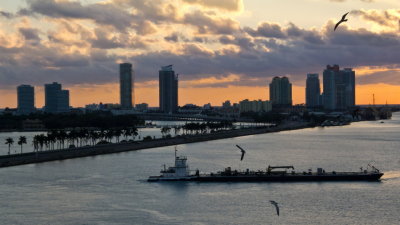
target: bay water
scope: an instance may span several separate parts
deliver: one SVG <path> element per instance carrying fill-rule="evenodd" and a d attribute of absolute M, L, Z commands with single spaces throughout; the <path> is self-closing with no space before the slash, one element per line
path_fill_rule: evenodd
<path fill-rule="evenodd" d="M 189 165 L 193 170 L 198 168 L 201 172 L 215 172 L 229 166 L 235 169 L 264 169 L 269 165 L 293 165 L 297 171 L 308 171 L 311 167 L 314 172 L 318 166 L 328 171 L 358 171 L 370 163 L 385 173 L 381 182 L 241 183 L 187 183 L 183 182 L 161 183 L 149 183 L 145 180 L 152 175 L 158 175 L 164 164 L 173 164 L 174 156 L 174 147 L 165 147 L 114 154 L 27 165 L 0 169 L 0 224 L 254 224 L 400 224 L 400 114 L 396 112 L 391 120 L 358 122 L 348 126 L 304 129 L 181 145 L 177 146 L 178 154 L 187 156 Z M 235 147 L 236 143 L 246 149 L 244 160 L 240 161 L 240 150 Z M 269 203 L 270 199 L 278 202 L 281 216 L 277 216 L 274 206 Z"/>

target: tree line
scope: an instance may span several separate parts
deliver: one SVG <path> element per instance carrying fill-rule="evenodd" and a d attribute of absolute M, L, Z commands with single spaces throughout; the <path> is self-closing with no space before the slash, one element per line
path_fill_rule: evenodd
<path fill-rule="evenodd" d="M 144 121 L 138 118 L 134 115 L 114 115 L 110 112 L 105 111 L 103 112 L 91 112 L 83 114 L 79 113 L 50 114 L 48 113 L 38 113 L 27 115 L 14 115 L 7 113 L 0 115 L 0 129 L 23 129 L 23 121 L 28 120 L 40 120 L 43 124 L 46 129 L 56 129 L 92 127 L 106 129 L 118 127 L 143 125 Z"/>
<path fill-rule="evenodd" d="M 135 127 L 129 127 L 131 128 L 115 129 L 104 129 L 98 130 L 78 129 L 74 129 L 70 131 L 60 130 L 51 130 L 46 133 L 48 134 L 39 134 L 34 136 L 32 143 L 35 151 L 52 150 L 68 148 L 75 147 L 82 147 L 82 146 L 111 143 L 114 138 L 118 144 L 123 136 L 124 142 L 133 141 L 138 135 L 138 129 Z M 11 146 L 15 143 L 12 137 L 8 137 L 5 142 L 8 146 L 8 154 L 10 154 Z M 27 143 L 25 135 L 19 137 L 18 145 L 21 145 L 21 154 L 23 151 L 23 144 Z"/>
<path fill-rule="evenodd" d="M 34 136 L 32 143 L 34 151 L 53 150 L 86 146 L 93 146 L 99 144 L 103 144 L 112 143 L 114 139 L 116 143 L 121 143 L 121 137 L 123 142 L 134 141 L 138 134 L 138 129 L 133 126 L 132 127 L 104 129 L 95 130 L 97 129 L 90 130 L 86 128 L 80 128 L 67 131 L 64 129 L 56 129 L 48 131 L 46 134 L 39 134 Z M 171 131 L 173 131 L 175 136 L 180 135 L 188 135 L 212 133 L 222 130 L 232 129 L 234 127 L 231 121 L 223 121 L 219 122 L 209 122 L 197 123 L 195 122 L 187 123 L 181 126 L 166 127 L 166 126 L 161 128 L 161 133 L 164 139 L 165 138 L 171 137 Z M 18 142 L 17 142 L 21 149 L 20 148 L 21 155 L 23 152 L 23 145 L 27 143 L 27 138 L 24 136 L 20 136 Z M 7 137 L 5 142 L 8 146 L 8 154 L 11 154 L 11 146 L 15 143 L 12 137 Z M 145 141 L 153 139 L 150 135 L 142 138 Z"/>
<path fill-rule="evenodd" d="M 181 126 L 163 127 L 161 129 L 161 133 L 163 137 L 167 137 L 171 132 L 172 131 L 174 132 L 175 136 L 181 134 L 186 135 L 199 134 L 203 134 L 216 132 L 222 130 L 232 129 L 234 127 L 233 126 L 232 122 L 228 121 L 223 121 L 219 122 L 209 122 L 197 123 L 195 122 L 187 123 Z"/>

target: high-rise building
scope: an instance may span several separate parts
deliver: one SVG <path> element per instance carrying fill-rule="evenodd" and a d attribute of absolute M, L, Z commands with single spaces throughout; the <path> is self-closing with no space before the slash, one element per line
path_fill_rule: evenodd
<path fill-rule="evenodd" d="M 56 82 L 51 83 L 53 84 L 45 84 L 45 111 L 51 113 L 57 113 L 68 112 L 70 108 L 69 101 L 69 91 L 67 90 L 62 90 L 62 85 Z"/>
<path fill-rule="evenodd" d="M 346 68 L 341 71 L 338 65 L 330 66 L 329 64 L 323 73 L 323 95 L 324 109 L 329 110 L 345 110 L 355 106 L 355 72 L 350 68 Z"/>
<path fill-rule="evenodd" d="M 320 106 L 321 105 L 320 98 L 320 86 L 319 75 L 317 74 L 307 74 L 306 87 L 306 106 L 309 108 L 316 108 Z"/>
<path fill-rule="evenodd" d="M 34 91 L 34 87 L 29 85 L 21 85 L 17 87 L 17 112 L 20 114 L 29 114 L 35 111 Z"/>
<path fill-rule="evenodd" d="M 350 108 L 355 106 L 355 71 L 354 71 L 350 68 L 346 68 L 340 72 L 343 74 L 344 92 L 344 100 L 343 100 L 345 108 Z"/>
<path fill-rule="evenodd" d="M 270 100 L 272 104 L 273 107 L 284 107 L 291 106 L 292 104 L 292 85 L 287 77 L 281 77 L 283 78 L 278 77 L 274 77 L 272 81 L 269 85 L 270 89 Z"/>
<path fill-rule="evenodd" d="M 58 94 L 58 103 L 57 101 L 58 112 L 68 112 L 70 107 L 69 100 L 69 90 L 61 90 Z"/>
<path fill-rule="evenodd" d="M 272 106 L 270 101 L 268 101 L 256 100 L 250 101 L 247 99 L 244 100 L 239 102 L 239 109 L 240 113 L 247 112 L 258 112 L 256 113 L 263 112 L 268 112 L 272 110 Z"/>
<path fill-rule="evenodd" d="M 132 68 L 132 64 L 128 63 L 123 63 L 121 64 L 120 65 L 120 100 L 121 108 L 126 109 L 131 109 L 134 103 L 133 102 L 133 87 L 134 81 Z"/>
<path fill-rule="evenodd" d="M 178 109 L 178 78 L 172 68 L 172 64 L 168 66 L 163 66 L 159 72 L 159 98 L 160 110 L 165 113 L 169 113 L 171 114 L 177 111 Z"/>
<path fill-rule="evenodd" d="M 329 110 L 335 110 L 336 108 L 336 94 L 337 96 L 336 87 L 336 77 L 338 77 L 339 71 L 339 66 L 337 65 L 332 66 L 328 65 L 326 69 L 323 72 L 323 98 L 324 104 L 323 102 L 324 109 Z"/>

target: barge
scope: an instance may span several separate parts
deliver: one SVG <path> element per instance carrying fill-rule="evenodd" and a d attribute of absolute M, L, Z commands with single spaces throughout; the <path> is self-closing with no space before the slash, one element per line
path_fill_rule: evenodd
<path fill-rule="evenodd" d="M 192 172 L 187 164 L 187 156 L 176 156 L 176 150 L 175 153 L 175 165 L 167 168 L 165 165 L 159 176 L 150 176 L 147 181 L 152 182 L 175 181 L 215 182 L 314 182 L 337 181 L 379 181 L 384 174 L 370 164 L 364 171 L 361 167 L 359 172 L 338 172 L 334 171 L 328 172 L 321 168 L 318 168 L 316 172 L 312 172 L 311 169 L 300 173 L 295 171 L 293 166 L 269 166 L 264 170 L 259 170 L 255 171 L 247 169 L 244 171 L 232 170 L 230 166 L 224 169 L 225 170 L 212 173 L 200 173 L 199 169 Z"/>

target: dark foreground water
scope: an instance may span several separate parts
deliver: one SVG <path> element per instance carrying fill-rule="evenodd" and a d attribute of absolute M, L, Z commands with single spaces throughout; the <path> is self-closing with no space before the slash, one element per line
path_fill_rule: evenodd
<path fill-rule="evenodd" d="M 381 123 L 376 121 L 355 123 L 345 127 L 317 128 L 229 139 L 177 146 L 181 153 L 188 156 L 191 168 L 209 172 L 222 169 L 229 166 L 239 169 L 264 169 L 268 165 L 294 165 L 296 169 L 301 171 L 322 166 L 326 171 L 354 171 L 371 162 L 386 173 L 382 182 L 290 183 L 148 183 L 144 181 L 149 175 L 158 175 L 163 163 L 172 164 L 174 151 L 172 147 L 167 147 L 117 154 L 100 156 L 0 169 L 0 224 L 364 224 L 400 224 L 400 114 L 395 114 L 392 120 Z M 248 150 L 243 162 L 239 162 L 240 151 L 234 147 L 237 143 Z M 269 200 L 275 200 L 280 204 L 281 216 L 277 216 Z"/>

